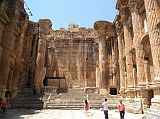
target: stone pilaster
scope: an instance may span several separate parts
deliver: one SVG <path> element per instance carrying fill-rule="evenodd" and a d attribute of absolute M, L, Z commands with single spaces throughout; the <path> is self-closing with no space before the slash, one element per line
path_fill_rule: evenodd
<path fill-rule="evenodd" d="M 41 92 L 41 89 L 43 85 L 43 81 L 45 77 L 46 73 L 46 63 L 45 65 L 46 61 L 45 62 L 46 58 L 46 52 L 47 44 L 46 46 L 47 35 L 50 34 L 51 25 L 51 21 L 47 19 L 42 19 L 40 20 L 39 21 L 40 32 L 39 36 L 40 34 L 39 38 L 40 37 L 38 45 L 38 50 L 36 64 L 35 80 L 35 85 L 37 89 L 38 92 Z"/>
<path fill-rule="evenodd" d="M 156 109 L 158 112 L 160 105 L 159 95 L 160 93 L 160 84 L 159 86 L 160 82 L 160 26 L 158 25 L 160 21 L 160 15 L 159 17 L 160 10 L 160 6 L 156 3 L 159 1 L 153 0 L 145 0 L 144 2 L 146 10 L 147 23 L 149 36 L 150 43 L 151 47 L 151 51 L 153 60 L 154 72 L 154 78 L 150 80 L 153 80 L 151 81 L 156 83 L 151 86 L 155 88 L 153 88 L 154 90 L 154 96 L 151 100 L 151 107 L 152 109 Z"/>
<path fill-rule="evenodd" d="M 3 87 L 3 93 L 9 89 L 6 89 L 10 87 L 12 78 L 9 75 L 12 73 L 11 68 L 14 64 L 15 58 L 15 48 L 17 44 L 16 43 L 16 39 L 18 39 L 18 33 L 19 33 L 17 25 L 18 24 L 19 14 L 20 9 L 18 9 L 19 3 L 15 0 L 13 0 L 11 4 L 11 2 L 3 1 L 7 3 L 7 7 L 4 5 L 6 7 L 6 11 L 5 16 L 7 16 L 8 17 L 6 26 L 3 32 L 2 38 L 3 42 L 3 47 L 2 56 L 0 64 L 1 68 L 0 67 L 1 73 L 0 71 L 1 79 L 1 87 Z M 15 4 L 13 6 L 13 3 L 17 3 Z M 11 7 L 8 7 L 9 6 Z"/>
<path fill-rule="evenodd" d="M 22 55 L 24 46 L 24 37 L 25 31 L 27 27 L 29 20 L 28 16 L 27 15 L 25 16 L 19 16 L 23 18 L 20 18 L 24 20 L 23 21 L 19 21 L 19 25 L 20 33 L 17 44 L 18 44 L 16 51 L 15 63 L 13 69 L 14 69 L 13 74 L 12 80 L 11 83 L 11 92 L 12 90 L 15 94 L 13 95 L 17 95 L 16 94 L 18 90 L 18 84 L 19 86 L 18 81 L 21 80 L 22 82 L 23 78 L 22 80 L 21 77 L 22 79 L 21 74 L 23 71 L 23 66 L 24 62 L 23 62 L 24 60 Z"/>
<path fill-rule="evenodd" d="M 134 85 L 133 74 L 133 68 L 132 55 L 131 51 L 133 47 L 133 46 L 132 29 L 131 31 L 132 27 L 131 22 L 132 24 L 132 22 L 128 7 L 123 7 L 125 8 L 121 9 L 121 19 L 123 23 L 124 36 L 125 44 L 125 48 L 126 64 L 127 81 L 126 84 L 127 82 L 126 89 L 127 87 L 126 91 L 130 91 L 133 90 Z M 127 10 L 128 12 L 125 11 Z"/>
<path fill-rule="evenodd" d="M 134 36 L 133 41 L 133 45 L 135 49 L 136 53 L 136 61 L 137 65 L 136 63 L 137 75 L 137 83 L 139 84 L 143 82 L 142 80 L 143 78 L 143 50 L 140 45 L 142 34 L 143 36 L 143 29 L 142 31 L 143 26 L 141 20 L 140 22 L 140 17 L 138 13 L 137 4 L 138 6 L 139 1 L 135 0 L 130 0 L 130 6 L 132 21 L 133 30 Z"/>
<path fill-rule="evenodd" d="M 160 82 L 160 69 L 159 71 L 160 63 L 160 33 L 159 35 L 160 31 L 160 27 L 158 26 L 157 25 L 159 21 L 157 14 L 158 11 L 159 13 L 160 9 L 160 7 L 158 10 L 158 6 L 154 3 L 156 3 L 156 0 L 146 0 L 145 2 L 144 0 L 146 11 L 147 21 L 149 36 L 151 47 L 151 49 L 153 61 L 155 76 L 155 80 L 159 82 Z"/>

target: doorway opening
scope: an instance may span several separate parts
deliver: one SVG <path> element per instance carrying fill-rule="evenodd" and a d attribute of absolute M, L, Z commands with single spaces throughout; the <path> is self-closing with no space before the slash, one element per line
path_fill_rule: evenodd
<path fill-rule="evenodd" d="M 110 94 L 113 95 L 117 95 L 117 88 L 110 88 Z"/>

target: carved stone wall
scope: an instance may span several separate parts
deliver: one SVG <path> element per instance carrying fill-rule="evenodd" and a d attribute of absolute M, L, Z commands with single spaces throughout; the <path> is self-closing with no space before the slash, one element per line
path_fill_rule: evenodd
<path fill-rule="evenodd" d="M 149 107 L 159 108 L 159 103 L 158 98 L 160 94 L 158 93 L 160 88 L 159 85 L 159 81 L 160 77 L 159 72 L 159 63 L 160 48 L 159 43 L 160 39 L 159 20 L 159 15 L 160 7 L 157 2 L 157 0 L 128 0 L 124 2 L 120 0 L 118 0 L 116 7 L 119 11 L 119 14 L 115 22 L 118 38 L 119 44 L 120 78 L 120 92 L 123 97 L 127 97 L 126 102 L 132 111 L 135 111 L 133 106 L 129 105 L 131 101 L 137 108 L 141 108 L 140 111 L 145 110 Z M 124 57 L 125 65 L 122 62 Z M 125 42 L 123 46 L 123 44 L 123 38 Z M 125 66 L 125 70 L 122 68 Z M 125 54 L 123 53 L 125 49 Z"/>
<path fill-rule="evenodd" d="M 25 30 L 27 26 L 28 20 L 28 16 L 24 9 L 23 2 L 22 2 L 18 0 L 2 0 L 0 3 L 0 28 L 1 26 L 0 35 L 0 61 L 0 95 L 3 96 L 7 95 L 7 93 L 13 95 L 14 95 L 14 92 L 17 92 L 18 88 L 18 79 L 20 79 L 20 75 L 22 71 L 23 73 L 23 58 L 22 56 L 23 42 Z"/>
<path fill-rule="evenodd" d="M 0 3 L 0 96 L 15 96 L 19 91 L 26 87 L 31 87 L 35 86 L 38 92 L 42 92 L 43 82 L 46 77 L 65 77 L 68 87 L 77 88 L 82 88 L 95 87 L 99 89 L 100 93 L 105 94 L 115 94 L 119 91 L 120 95 L 126 99 L 127 109 L 133 111 L 139 110 L 139 112 L 145 111 L 150 107 L 151 110 L 160 108 L 160 100 L 159 102 L 160 94 L 160 7 L 159 0 L 117 0 L 116 8 L 120 11 L 113 23 L 105 21 L 96 21 L 93 28 L 85 28 L 75 24 L 69 24 L 68 29 L 61 28 L 58 30 L 54 30 L 51 28 L 52 24 L 49 19 L 40 19 L 39 22 L 31 22 L 24 8 L 24 0 L 1 0 Z"/>
<path fill-rule="evenodd" d="M 98 60 L 98 43 L 96 43 L 97 36 L 94 30 L 92 29 L 83 28 L 79 28 L 78 25 L 72 24 L 70 24 L 68 30 L 61 29 L 59 30 L 53 30 L 50 35 L 47 36 L 49 40 L 48 39 L 47 62 L 46 76 L 49 77 L 63 77 L 66 79 L 68 88 L 69 87 L 77 87 L 81 88 L 90 87 L 95 87 L 96 85 L 96 64 Z"/>

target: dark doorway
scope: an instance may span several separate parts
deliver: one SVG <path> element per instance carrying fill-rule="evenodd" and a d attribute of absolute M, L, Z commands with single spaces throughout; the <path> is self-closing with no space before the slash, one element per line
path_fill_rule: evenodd
<path fill-rule="evenodd" d="M 117 95 L 117 88 L 110 88 L 110 94 L 113 95 Z"/>
<path fill-rule="evenodd" d="M 45 77 L 45 79 L 43 81 L 43 86 L 52 86 L 56 88 L 56 92 L 59 94 L 60 93 L 64 93 L 68 91 L 67 87 L 66 78 L 64 77 Z"/>
<path fill-rule="evenodd" d="M 48 86 L 48 81 L 46 77 L 43 81 L 43 86 Z"/>

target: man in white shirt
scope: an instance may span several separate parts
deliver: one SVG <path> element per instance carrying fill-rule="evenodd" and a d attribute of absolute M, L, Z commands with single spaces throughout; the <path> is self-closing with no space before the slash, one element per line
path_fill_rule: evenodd
<path fill-rule="evenodd" d="M 109 119 L 108 114 L 108 103 L 106 98 L 105 100 L 102 104 L 104 112 L 105 118 L 105 119 Z"/>

